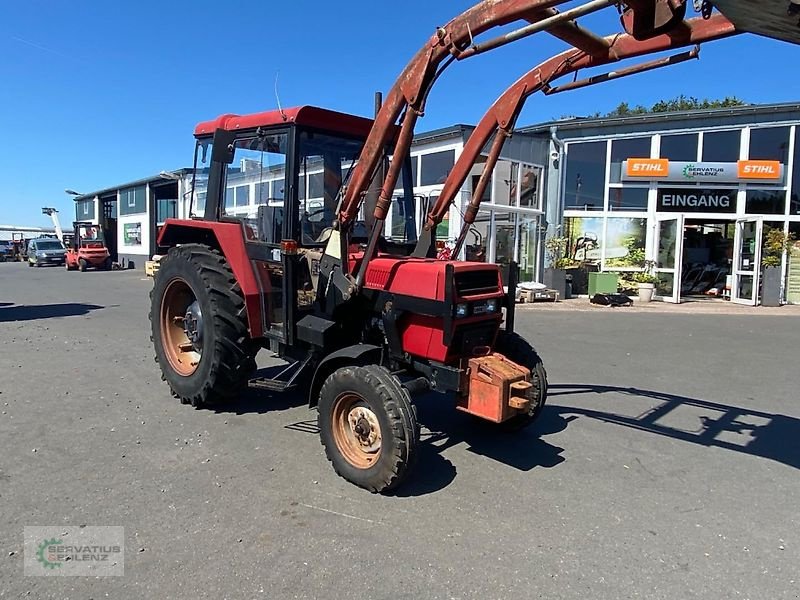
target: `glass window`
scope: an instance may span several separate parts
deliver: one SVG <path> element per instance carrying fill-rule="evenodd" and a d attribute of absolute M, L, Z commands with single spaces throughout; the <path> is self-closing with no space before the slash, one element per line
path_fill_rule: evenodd
<path fill-rule="evenodd" d="M 412 178 L 412 183 L 415 188 L 418 184 L 418 176 L 419 156 L 411 156 Z"/>
<path fill-rule="evenodd" d="M 235 202 L 237 207 L 247 206 L 249 204 L 250 186 L 248 185 L 244 185 L 236 187 L 235 192 Z"/>
<path fill-rule="evenodd" d="M 793 161 L 792 180 L 792 185 L 790 197 L 790 214 L 795 215 L 800 214 L 800 127 L 796 127 L 795 136 Z"/>
<path fill-rule="evenodd" d="M 603 239 L 603 217 L 566 217 L 564 221 L 564 235 L 567 239 L 567 258 L 579 262 L 600 265 Z"/>
<path fill-rule="evenodd" d="M 493 188 L 492 203 L 507 206 L 516 206 L 516 199 L 519 167 L 519 163 L 499 159 L 495 166 L 493 176 Z"/>
<path fill-rule="evenodd" d="M 269 181 L 277 176 L 284 177 L 288 135 L 279 133 L 255 136 L 236 140 L 234 160 L 227 168 L 227 177 L 225 203 L 226 209 L 247 207 L 250 203 L 251 186 L 255 187 L 256 196 L 259 200 L 267 192 Z M 249 216 L 255 217 L 255 212 Z"/>
<path fill-rule="evenodd" d="M 751 130 L 750 137 L 749 158 L 757 160 L 775 160 L 780 161 L 784 165 L 788 163 L 789 138 L 789 127 L 774 127 L 772 128 L 760 128 Z"/>
<path fill-rule="evenodd" d="M 306 189 L 305 176 L 301 175 L 299 178 L 298 189 L 298 196 L 299 200 L 306 200 Z"/>
<path fill-rule="evenodd" d="M 521 173 L 520 178 L 520 189 L 519 206 L 537 209 L 540 208 L 538 199 L 539 197 L 538 191 L 540 174 L 540 169 L 532 165 L 522 164 L 520 166 Z"/>
<path fill-rule="evenodd" d="M 784 214 L 786 197 L 786 192 L 782 190 L 748 190 L 746 193 L 746 212 L 752 214 Z"/>
<path fill-rule="evenodd" d="M 740 140 L 740 130 L 729 131 L 705 132 L 703 138 L 703 145 L 702 160 L 712 162 L 735 162 L 739 160 Z"/>
<path fill-rule="evenodd" d="M 647 226 L 647 218 L 621 218 L 617 217 L 607 219 L 606 230 L 606 244 L 605 251 L 606 267 L 621 267 L 640 268 L 645 266 L 645 249 Z"/>
<path fill-rule="evenodd" d="M 444 183 L 455 162 L 455 150 L 446 150 L 446 151 L 424 154 L 421 155 L 421 185 L 435 185 Z"/>
<path fill-rule="evenodd" d="M 256 206 L 267 205 L 269 201 L 270 195 L 270 182 L 265 182 L 261 183 L 257 183 L 255 186 L 255 192 L 254 203 Z"/>
<path fill-rule="evenodd" d="M 622 162 L 630 158 L 650 158 L 651 138 L 639 138 L 617 139 L 612 141 L 610 176 L 610 182 L 617 183 L 621 181 L 621 172 Z"/>
<path fill-rule="evenodd" d="M 284 200 L 285 196 L 284 189 L 284 179 L 278 179 L 270 182 L 271 195 L 270 198 L 280 203 Z"/>
<path fill-rule="evenodd" d="M 359 154 L 364 141 L 348 139 L 320 133 L 303 132 L 300 138 L 299 155 L 300 165 L 300 192 L 308 182 L 308 193 L 299 194 L 299 217 L 302 245 L 324 244 L 335 217 L 338 197 L 344 181 L 343 171 L 350 168 Z M 356 236 L 366 235 L 366 230 L 356 223 L 353 231 Z"/>
<path fill-rule="evenodd" d="M 163 223 L 168 218 L 177 218 L 177 199 L 159 199 L 157 202 L 157 223 Z"/>
<path fill-rule="evenodd" d="M 309 174 L 309 198 L 322 198 L 324 194 L 324 181 L 322 172 Z M 345 178 L 343 174 L 341 178 Z"/>
<path fill-rule="evenodd" d="M 211 138 L 198 140 L 196 147 L 193 173 L 191 185 L 190 215 L 204 215 L 207 196 L 207 183 L 211 157 L 211 152 L 212 142 Z"/>
<path fill-rule="evenodd" d="M 698 134 L 683 134 L 681 135 L 665 135 L 661 137 L 661 142 L 660 157 L 675 161 L 697 161 Z"/>
<path fill-rule="evenodd" d="M 621 187 L 623 188 L 611 188 L 609 191 L 609 210 L 647 210 L 648 204 L 648 194 L 649 190 L 646 188 Z"/>
<path fill-rule="evenodd" d="M 606 149 L 606 141 L 578 143 L 570 143 L 567 147 L 567 160 L 565 180 L 565 209 L 580 210 L 603 210 L 603 204 L 605 181 Z"/>

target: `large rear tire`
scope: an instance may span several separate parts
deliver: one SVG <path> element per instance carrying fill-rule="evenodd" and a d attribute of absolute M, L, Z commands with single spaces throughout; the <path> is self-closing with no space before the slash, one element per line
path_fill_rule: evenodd
<path fill-rule="evenodd" d="M 321 440 L 327 456 L 337 474 L 352 483 L 374 493 L 390 491 L 400 485 L 410 471 L 416 456 L 419 437 L 419 428 L 409 394 L 402 386 L 399 380 L 386 369 L 375 364 L 361 367 L 351 366 L 340 368 L 328 377 L 320 392 L 318 421 Z"/>
<path fill-rule="evenodd" d="M 503 429 L 509 431 L 515 431 L 527 427 L 536 421 L 541 414 L 545 404 L 547 395 L 547 378 L 545 369 L 542 361 L 535 349 L 523 338 L 516 333 L 511 333 L 501 330 L 498 334 L 495 350 L 514 362 L 529 369 L 531 373 L 531 381 L 532 385 L 528 397 L 530 403 L 527 412 L 519 414 L 500 424 Z"/>
<path fill-rule="evenodd" d="M 190 244 L 170 249 L 160 264 L 151 293 L 151 328 L 156 360 L 161 368 L 162 377 L 169 385 L 174 396 L 196 407 L 210 406 L 232 400 L 246 387 L 249 376 L 255 368 L 254 356 L 258 348 L 252 345 L 248 332 L 244 299 L 239 285 L 225 258 L 217 251 L 205 245 Z"/>
<path fill-rule="evenodd" d="M 87 268 L 88 264 L 86 260 L 82 258 L 78 260 L 78 270 L 81 272 L 85 272 Z"/>

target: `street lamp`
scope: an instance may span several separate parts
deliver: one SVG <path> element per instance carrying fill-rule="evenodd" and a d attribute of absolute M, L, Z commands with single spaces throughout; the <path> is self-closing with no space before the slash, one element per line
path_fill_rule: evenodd
<path fill-rule="evenodd" d="M 66 194 L 73 196 L 82 196 L 83 194 L 69 188 L 64 190 Z"/>

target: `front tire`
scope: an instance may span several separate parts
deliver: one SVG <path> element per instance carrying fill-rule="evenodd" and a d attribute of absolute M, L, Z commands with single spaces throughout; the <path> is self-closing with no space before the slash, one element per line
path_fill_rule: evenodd
<path fill-rule="evenodd" d="M 78 264 L 78 269 L 81 273 L 86 271 L 88 265 L 86 260 L 84 259 L 79 259 Z"/>
<path fill-rule="evenodd" d="M 536 421 L 541 414 L 545 404 L 547 395 L 547 377 L 543 362 L 534 348 L 526 340 L 516 333 L 501 330 L 498 334 L 495 350 L 514 362 L 530 370 L 532 387 L 528 396 L 530 403 L 527 412 L 519 414 L 501 423 L 501 427 L 508 431 L 515 431 L 527 427 Z"/>
<path fill-rule="evenodd" d="M 383 367 L 375 364 L 361 367 L 348 366 L 338 369 L 325 381 L 320 392 L 318 421 L 321 440 L 328 458 L 337 474 L 352 483 L 373 492 L 387 492 L 399 486 L 411 470 L 416 456 L 419 437 L 419 428 L 409 394 L 402 386 L 399 380 Z"/>
<path fill-rule="evenodd" d="M 183 402 L 198 407 L 213 405 L 232 400 L 246 385 L 250 374 L 255 367 L 254 355 L 257 350 L 251 346 L 247 325 L 244 298 L 238 283 L 225 258 L 217 251 L 205 245 L 190 244 L 171 248 L 161 263 L 151 294 L 151 327 L 156 359 L 162 371 L 162 377 L 169 385 L 173 394 Z"/>

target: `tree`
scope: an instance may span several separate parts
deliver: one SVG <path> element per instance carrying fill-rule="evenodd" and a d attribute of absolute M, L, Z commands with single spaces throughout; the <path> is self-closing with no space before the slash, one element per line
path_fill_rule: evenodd
<path fill-rule="evenodd" d="M 713 100 L 705 99 L 701 100 L 694 97 L 687 97 L 682 94 L 674 99 L 658 101 L 649 108 L 642 105 L 631 106 L 626 102 L 622 102 L 613 110 L 605 114 L 594 113 L 591 118 L 608 117 L 620 117 L 647 114 L 697 110 L 743 106 L 749 104 L 734 96 L 727 96 L 723 99 Z"/>

